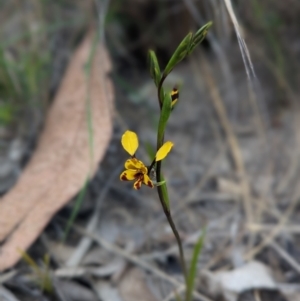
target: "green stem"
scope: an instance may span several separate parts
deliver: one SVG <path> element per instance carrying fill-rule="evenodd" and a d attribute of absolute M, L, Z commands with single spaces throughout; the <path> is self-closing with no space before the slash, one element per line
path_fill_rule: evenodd
<path fill-rule="evenodd" d="M 152 162 L 148 168 L 148 177 L 149 175 L 150 174 L 152 169 L 154 166 L 156 162 L 155 157 Z"/>
<path fill-rule="evenodd" d="M 186 265 L 184 258 L 184 253 L 182 244 L 180 236 L 173 220 L 170 210 L 166 207 L 166 203 L 163 198 L 162 190 L 161 186 L 158 186 L 157 188 L 160 201 L 165 215 L 171 228 L 176 239 L 179 251 L 180 261 L 181 266 L 184 276 L 186 286 L 187 288 L 188 282 L 188 277 Z M 157 181 L 160 182 L 161 180 L 160 173 L 158 177 L 157 175 Z M 160 169 L 160 162 L 157 162 L 157 169 Z"/>
<path fill-rule="evenodd" d="M 158 85 L 158 98 L 160 109 L 161 111 L 162 107 L 163 99 L 161 99 L 161 91 L 163 83 L 166 78 L 166 76 L 167 75 L 163 74 L 161 79 Z"/>
<path fill-rule="evenodd" d="M 188 275 L 186 265 L 184 258 L 184 253 L 182 244 L 180 236 L 174 222 L 170 211 L 165 202 L 161 186 L 157 186 L 157 189 L 160 201 L 165 215 L 171 228 L 176 239 L 179 251 L 180 261 L 181 266 L 184 276 L 186 287 L 188 286 Z M 161 99 L 161 91 L 163 83 L 167 76 L 163 75 L 159 83 L 158 88 L 158 97 L 160 108 L 161 110 L 162 108 L 163 99 Z M 156 162 L 156 170 L 157 182 L 161 182 L 162 181 L 161 172 L 161 161 Z M 159 139 L 159 134 L 158 132 L 157 143 L 157 150 L 163 145 L 164 139 L 164 133 L 161 137 L 163 138 Z"/>

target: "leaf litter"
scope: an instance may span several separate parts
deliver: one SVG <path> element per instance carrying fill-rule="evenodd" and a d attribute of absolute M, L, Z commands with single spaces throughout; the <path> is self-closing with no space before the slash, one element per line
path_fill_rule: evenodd
<path fill-rule="evenodd" d="M 84 40 L 75 53 L 65 75 L 49 113 L 37 147 L 30 161 L 25 168 L 16 185 L 1 199 L 0 206 L 1 217 L 0 222 L 0 240 L 5 242 L 1 247 L 0 260 L 0 270 L 4 270 L 15 264 L 21 257 L 17 250 L 26 250 L 36 239 L 55 213 L 71 199 L 82 187 L 86 178 L 94 175 L 109 143 L 112 131 L 112 103 L 113 95 L 112 84 L 106 76 L 111 67 L 107 53 L 103 46 L 97 46 L 93 61 L 89 83 L 85 73 L 85 67 L 90 57 L 93 43 L 92 35 L 90 33 Z M 93 125 L 93 158 L 91 158 L 89 146 L 89 135 L 87 115 L 87 92 L 89 90 L 91 118 Z"/>
<path fill-rule="evenodd" d="M 267 154 L 260 142 L 253 121 L 256 116 L 248 102 L 248 90 L 245 73 L 232 72 L 234 86 L 224 86 L 224 77 L 219 73 L 220 65 L 215 63 L 215 59 L 200 53 L 199 61 L 205 57 L 212 69 L 211 75 L 214 79 L 214 86 L 208 87 L 205 81 L 205 70 L 193 60 L 191 69 L 187 64 L 175 70 L 184 83 L 178 105 L 171 120 L 167 135 L 175 141 L 174 154 L 168 158 L 166 178 L 170 185 L 171 204 L 172 210 L 176 211 L 176 221 L 187 250 L 187 261 L 191 258 L 193 245 L 195 241 L 193 232 L 197 237 L 205 225 L 208 230 L 203 251 L 198 262 L 198 270 L 207 270 L 216 275 L 222 271 L 229 274 L 239 269 L 236 265 L 247 266 L 247 261 L 253 258 L 245 256 L 275 227 L 280 224 L 280 219 L 289 203 L 298 180 L 298 161 L 291 162 L 291 150 L 299 155 L 299 146 L 294 139 L 297 132 L 291 132 L 290 121 L 299 116 L 299 110 L 285 110 L 280 117 L 280 127 L 267 127 L 268 137 L 277 137 L 266 142 L 272 146 Z M 128 262 L 150 273 L 143 272 L 147 286 L 141 285 L 147 294 L 150 275 L 157 280 L 154 286 L 155 296 L 170 296 L 168 300 L 172 300 L 172 292 L 178 288 L 182 291 L 182 280 L 178 264 L 177 252 L 168 252 L 174 245 L 174 240 L 164 219 L 159 212 L 155 195 L 143 191 L 138 195 L 116 182 L 111 184 L 99 212 L 102 223 L 93 227 L 91 231 L 95 236 L 102 238 L 106 223 L 113 222 L 118 229 L 116 237 L 111 241 L 105 237 L 111 244 L 109 252 L 114 254 L 97 261 L 91 252 L 104 249 L 103 245 L 95 245 L 95 238 L 84 252 L 90 259 L 85 261 L 82 256 L 77 257 L 75 268 L 85 271 L 78 279 L 90 284 L 90 289 L 103 298 L 121 299 L 134 295 L 136 288 L 132 284 L 125 294 L 120 294 L 122 282 L 131 276 L 131 268 Z M 107 185 L 107 179 L 120 163 L 120 134 L 128 129 L 137 129 L 139 135 L 143 134 L 141 144 L 155 142 L 152 127 L 156 101 L 150 88 L 148 97 L 142 93 L 144 102 L 138 106 L 127 98 L 123 90 L 118 89 L 118 113 L 113 138 L 103 163 L 103 175 L 94 181 L 94 192 Z M 241 177 L 235 170 L 228 152 L 232 152 L 227 143 L 227 138 L 211 104 L 209 89 L 218 90 L 233 129 L 232 134 L 236 136 L 241 152 L 250 188 L 251 205 L 254 212 L 254 225 L 260 230 L 251 231 L 243 210 Z M 293 301 L 299 299 L 299 274 L 290 260 L 276 252 L 272 244 L 267 244 L 255 253 L 254 258 L 270 269 L 278 289 L 287 288 L 295 295 Z M 299 243 L 296 226 L 299 222 L 297 216 L 298 210 L 295 206 L 284 228 L 279 229 L 273 239 L 283 248 L 289 251 L 287 255 L 299 261 Z M 251 300 L 276 301 L 281 300 L 278 290 L 267 296 L 259 288 L 238 294 L 239 301 Z M 240 57 L 239 51 L 231 43 L 226 62 L 231 66 L 243 69 L 243 61 L 239 67 L 236 57 Z M 114 260 L 119 257 L 124 258 L 127 264 L 122 276 L 116 277 L 112 268 Z M 132 87 L 151 86 L 148 81 L 144 83 L 143 78 L 150 77 L 146 73 L 136 78 L 130 78 L 126 72 L 126 80 L 130 81 Z M 94 283 L 88 283 L 89 277 L 87 272 L 90 266 L 112 274 L 103 276 L 93 276 Z M 86 213 L 94 214 L 95 202 L 91 199 L 89 210 L 81 213 L 78 223 L 86 224 L 90 217 Z M 276 97 L 275 92 L 265 83 L 266 98 L 261 102 L 272 102 Z M 197 290 L 209 295 L 205 282 L 197 281 Z M 172 285 L 165 290 L 159 284 L 166 281 L 165 275 L 169 275 Z M 287 181 L 288 185 L 281 185 L 292 166 L 293 181 Z M 78 237 L 73 236 L 66 243 L 76 250 Z M 239 97 L 239 103 L 233 102 L 231 97 L 233 89 Z M 58 267 L 54 266 L 53 270 L 60 271 L 65 268 L 64 259 Z M 136 242 L 135 249 L 126 250 L 127 243 Z M 57 227 L 61 226 L 59 220 L 54 218 L 50 225 Z M 97 292 L 96 285 L 98 281 L 106 281 Z M 138 263 L 137 258 L 149 265 L 145 268 Z M 286 187 L 276 194 L 277 184 Z M 252 55 L 254 46 L 249 42 L 249 50 Z M 208 300 L 204 298 L 195 296 L 195 300 Z M 117 219 L 112 213 L 118 208 Z M 253 62 L 263 62 L 252 56 Z M 187 197 L 193 190 L 192 201 Z M 78 280 L 74 274 L 72 283 Z M 251 129 L 246 132 L 240 130 L 244 128 Z M 47 235 L 54 234 L 48 230 Z M 143 239 L 137 238 L 144 235 Z"/>

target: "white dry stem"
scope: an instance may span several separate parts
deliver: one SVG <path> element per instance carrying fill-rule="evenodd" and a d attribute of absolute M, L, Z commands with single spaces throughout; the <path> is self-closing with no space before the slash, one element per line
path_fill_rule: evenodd
<path fill-rule="evenodd" d="M 233 23 L 234 27 L 237 37 L 242 57 L 245 67 L 246 72 L 249 79 L 254 78 L 256 77 L 250 54 L 244 39 L 242 36 L 238 22 L 232 6 L 231 0 L 224 0 L 225 5 L 227 9 L 229 15 Z"/>

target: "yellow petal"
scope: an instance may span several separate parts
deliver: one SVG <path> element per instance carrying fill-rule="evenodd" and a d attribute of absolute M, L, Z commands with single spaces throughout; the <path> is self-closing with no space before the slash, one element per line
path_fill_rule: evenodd
<path fill-rule="evenodd" d="M 176 99 L 175 100 L 171 102 L 171 107 L 173 108 L 177 102 L 178 100 L 178 98 Z"/>
<path fill-rule="evenodd" d="M 137 134 L 131 131 L 126 131 L 122 136 L 121 142 L 124 149 L 132 156 L 134 155 L 138 147 L 138 139 Z"/>
<path fill-rule="evenodd" d="M 123 181 L 127 181 L 134 180 L 136 177 L 137 172 L 134 170 L 126 170 L 122 172 L 120 176 L 120 180 Z"/>
<path fill-rule="evenodd" d="M 144 170 L 142 169 L 146 168 L 143 162 L 135 158 L 130 159 L 126 160 L 125 164 L 125 168 L 127 169 L 134 170 Z M 147 169 L 146 172 L 147 174 Z"/>
<path fill-rule="evenodd" d="M 172 148 L 173 147 L 173 143 L 170 141 L 167 142 L 166 141 L 158 151 L 157 151 L 155 160 L 158 161 L 159 161 L 165 158 Z"/>
<path fill-rule="evenodd" d="M 145 174 L 143 179 L 143 183 L 149 187 L 152 188 L 154 187 L 154 185 L 152 181 L 147 174 Z"/>

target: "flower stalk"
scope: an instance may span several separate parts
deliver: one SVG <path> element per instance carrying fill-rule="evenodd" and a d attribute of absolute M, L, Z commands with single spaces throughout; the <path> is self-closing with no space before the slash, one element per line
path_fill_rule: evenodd
<path fill-rule="evenodd" d="M 179 251 L 180 262 L 186 286 L 187 286 L 188 282 L 188 275 L 185 261 L 183 247 L 181 239 L 178 231 L 172 217 L 170 209 L 167 205 L 169 201 L 165 199 L 165 195 L 162 190 L 164 188 L 161 186 L 157 186 L 157 188 L 159 199 L 163 209 L 165 215 L 171 228 L 176 239 Z M 164 81 L 166 77 L 162 77 L 159 83 L 158 88 L 158 100 L 160 105 L 161 111 L 162 109 L 162 105 L 163 101 L 161 98 L 161 91 L 163 84 Z M 162 181 L 161 164 L 161 162 L 157 162 L 156 167 L 156 171 L 157 181 L 160 182 Z M 158 149 L 163 145 L 164 139 L 164 130 L 162 134 L 161 132 L 160 134 L 158 130 L 157 141 L 157 149 Z"/>
<path fill-rule="evenodd" d="M 165 93 L 164 86 L 164 81 L 176 65 L 189 55 L 190 55 L 197 45 L 202 42 L 213 22 L 208 22 L 194 34 L 190 33 L 183 39 L 173 54 L 162 73 L 154 50 L 149 50 L 149 56 L 150 74 L 157 88 L 157 94 L 160 111 L 159 124 L 158 122 L 156 153 L 149 168 L 141 161 L 136 158 L 136 152 L 138 148 L 138 136 L 133 132 L 127 131 L 123 134 L 121 142 L 124 150 L 132 157 L 125 162 L 125 171 L 121 172 L 120 179 L 123 181 L 134 181 L 134 189 L 139 190 L 143 184 L 151 188 L 156 186 L 160 202 L 164 213 L 176 239 L 179 251 L 180 262 L 186 286 L 185 295 L 185 301 L 191 301 L 197 266 L 197 261 L 203 245 L 204 236 L 200 237 L 194 249 L 193 258 L 188 271 L 185 260 L 183 245 L 178 231 L 171 214 L 170 205 L 166 182 L 162 172 L 162 161 L 168 155 L 174 144 L 170 141 L 164 142 L 165 131 L 167 123 L 172 111 L 177 104 L 179 96 L 179 92 L 176 85 L 170 93 Z M 154 183 L 150 176 L 152 169 L 155 169 L 157 183 Z"/>

